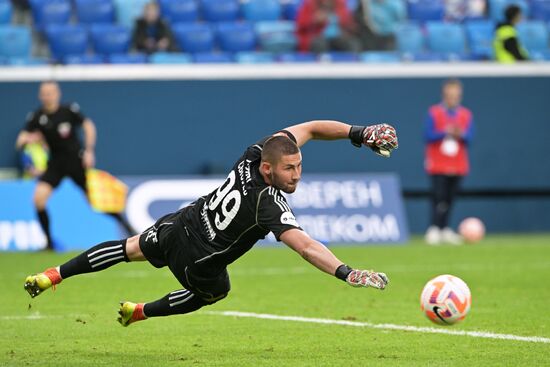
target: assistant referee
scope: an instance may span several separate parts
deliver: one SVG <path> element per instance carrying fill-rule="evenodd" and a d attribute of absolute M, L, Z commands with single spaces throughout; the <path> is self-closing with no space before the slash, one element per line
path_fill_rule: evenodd
<path fill-rule="evenodd" d="M 54 245 L 50 231 L 49 218 L 46 208 L 47 202 L 53 191 L 60 183 L 64 177 L 70 177 L 86 194 L 87 190 L 85 169 L 94 167 L 95 161 L 96 128 L 92 120 L 83 115 L 78 104 L 60 105 L 61 91 L 57 81 L 44 81 L 39 88 L 39 99 L 42 107 L 28 114 L 26 125 L 19 134 L 16 141 L 16 148 L 21 150 L 26 144 L 43 140 L 47 143 L 50 153 L 46 170 L 38 179 L 34 194 L 34 203 L 39 221 L 47 240 L 47 249 L 54 250 Z M 133 230 L 122 216 L 117 213 L 107 213 L 115 218 L 125 229 L 130 234 L 134 234 Z M 84 146 L 83 148 L 78 135 L 80 128 L 84 133 Z"/>

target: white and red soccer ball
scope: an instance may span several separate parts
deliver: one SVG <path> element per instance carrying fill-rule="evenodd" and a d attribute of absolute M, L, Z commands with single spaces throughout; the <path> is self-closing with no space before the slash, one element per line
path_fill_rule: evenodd
<path fill-rule="evenodd" d="M 433 322 L 442 325 L 450 325 L 458 322 L 464 319 L 470 310 L 472 297 L 470 290 L 465 282 L 459 278 L 452 275 L 440 275 L 428 281 L 423 290 L 420 298 L 421 308 L 424 314 Z"/>
<path fill-rule="evenodd" d="M 485 227 L 483 223 L 479 218 L 474 217 L 470 217 L 463 220 L 460 224 L 458 229 L 460 234 L 466 242 L 470 243 L 474 243 L 480 241 L 484 237 L 485 233 Z"/>

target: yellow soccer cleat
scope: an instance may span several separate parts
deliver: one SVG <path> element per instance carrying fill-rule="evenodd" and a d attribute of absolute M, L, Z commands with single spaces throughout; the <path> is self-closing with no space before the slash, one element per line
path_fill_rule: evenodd
<path fill-rule="evenodd" d="M 56 268 L 50 268 L 42 273 L 27 276 L 25 280 L 24 288 L 30 295 L 33 298 L 39 295 L 46 290 L 52 286 L 55 290 L 55 285 L 59 284 L 62 279 Z"/>
<path fill-rule="evenodd" d="M 118 312 L 119 316 L 117 320 L 122 326 L 126 327 L 135 322 L 147 319 L 143 311 L 144 303 L 120 302 L 120 307 Z"/>

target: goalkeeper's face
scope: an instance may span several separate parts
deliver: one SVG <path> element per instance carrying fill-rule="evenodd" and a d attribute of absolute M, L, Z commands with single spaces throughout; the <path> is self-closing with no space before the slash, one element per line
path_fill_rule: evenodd
<path fill-rule="evenodd" d="M 301 153 L 295 153 L 297 154 L 286 155 L 282 155 L 276 163 L 271 165 L 269 174 L 271 185 L 286 193 L 294 193 L 301 178 L 302 166 L 302 160 Z"/>

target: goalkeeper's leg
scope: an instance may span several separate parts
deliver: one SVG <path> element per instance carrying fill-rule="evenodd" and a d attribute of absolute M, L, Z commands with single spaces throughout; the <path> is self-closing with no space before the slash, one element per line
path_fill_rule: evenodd
<path fill-rule="evenodd" d="M 121 262 L 146 260 L 138 246 L 139 236 L 135 236 L 128 239 L 104 242 L 93 247 L 68 261 L 60 266 L 54 268 L 50 268 L 41 273 L 30 275 L 26 277 L 24 287 L 33 298 L 37 296 L 49 288 L 58 284 L 63 280 L 72 276 L 87 273 L 101 271 Z"/>
<path fill-rule="evenodd" d="M 188 271 L 186 280 L 181 283 L 188 289 L 182 289 L 171 292 L 162 298 L 153 302 L 143 303 L 121 302 L 120 305 L 118 321 L 124 326 L 127 326 L 134 322 L 142 320 L 151 317 L 155 317 L 189 313 L 197 310 L 206 305 L 212 304 L 226 297 L 230 289 L 230 284 L 228 275 L 226 269 L 219 274 L 209 277 L 200 277 Z"/>

